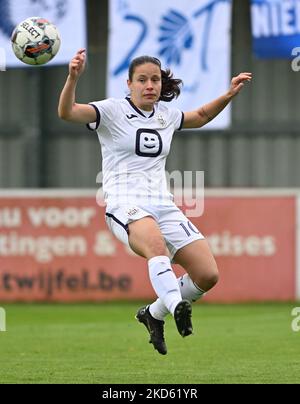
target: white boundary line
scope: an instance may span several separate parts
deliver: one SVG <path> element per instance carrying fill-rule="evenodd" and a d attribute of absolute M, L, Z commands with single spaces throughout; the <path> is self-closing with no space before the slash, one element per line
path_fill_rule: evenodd
<path fill-rule="evenodd" d="M 98 190 L 96 189 L 16 189 L 12 190 L 0 190 L 0 198 L 10 198 L 19 197 L 28 198 L 43 197 L 52 198 L 73 197 L 80 198 L 80 197 L 84 198 L 89 197 L 96 197 Z"/>
<path fill-rule="evenodd" d="M 212 189 L 205 189 L 204 192 L 206 197 L 222 197 L 226 196 L 235 197 L 264 197 L 287 196 L 296 196 L 300 198 L 300 188 L 285 188 L 287 189 L 277 188 L 264 189 L 258 188 L 234 188 L 230 189 L 226 188 L 216 188 Z M 22 197 L 26 198 L 42 196 L 51 198 L 62 197 L 89 197 L 96 196 L 99 189 L 68 189 L 54 188 L 52 189 L 12 189 L 0 190 L 0 197 L 8 198 L 11 197 Z"/>
<path fill-rule="evenodd" d="M 215 188 L 211 189 L 205 189 L 205 195 L 209 197 L 213 196 L 220 197 L 224 196 L 239 197 L 259 197 L 290 196 L 300 196 L 300 188 L 241 188 L 234 188 L 230 189 L 226 188 Z"/>

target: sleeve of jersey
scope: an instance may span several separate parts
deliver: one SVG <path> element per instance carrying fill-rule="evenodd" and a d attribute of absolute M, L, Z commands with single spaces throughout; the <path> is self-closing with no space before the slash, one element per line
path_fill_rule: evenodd
<path fill-rule="evenodd" d="M 174 123 L 174 129 L 179 131 L 182 129 L 184 121 L 184 113 L 178 109 L 172 109 L 171 112 L 171 118 Z"/>
<path fill-rule="evenodd" d="M 114 119 L 116 115 L 116 108 L 117 110 L 116 102 L 112 99 L 105 99 L 107 100 L 92 102 L 88 104 L 95 108 L 96 114 L 96 121 L 89 123 L 86 125 L 89 130 L 96 131 L 102 126 L 102 127 L 106 127 L 110 125 L 110 124 Z"/>

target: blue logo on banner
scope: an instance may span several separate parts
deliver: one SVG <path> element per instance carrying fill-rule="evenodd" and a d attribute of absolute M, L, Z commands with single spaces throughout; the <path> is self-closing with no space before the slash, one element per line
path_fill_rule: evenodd
<path fill-rule="evenodd" d="M 293 48 L 300 46 L 300 0 L 252 0 L 251 10 L 252 20 L 253 50 L 256 56 L 260 58 L 291 58 Z"/>
<path fill-rule="evenodd" d="M 157 34 L 157 47 L 158 45 L 157 55 L 164 60 L 167 65 L 181 65 L 185 51 L 190 49 L 195 45 L 197 32 L 193 28 L 192 22 L 201 16 L 205 17 L 204 27 L 199 60 L 200 67 L 202 71 L 209 71 L 208 61 L 207 63 L 208 48 L 210 45 L 213 33 L 212 31 L 214 11 L 216 7 L 221 3 L 231 3 L 231 0 L 211 0 L 204 6 L 194 12 L 189 16 L 183 14 L 177 10 L 171 8 L 163 15 L 157 17 L 160 21 L 159 30 Z M 131 47 L 124 58 L 119 62 L 117 66 L 113 71 L 113 75 L 117 76 L 127 70 L 133 57 L 138 53 L 140 47 L 147 39 L 149 35 L 149 29 L 147 21 L 143 18 L 130 12 L 125 0 L 120 0 L 119 9 L 122 14 L 123 21 L 136 24 L 140 29 L 138 34 Z M 154 18 L 150 14 L 149 18 Z"/>
<path fill-rule="evenodd" d="M 188 49 L 192 47 L 193 43 L 194 37 L 189 21 L 184 15 L 180 13 L 175 10 L 170 10 L 166 15 L 162 16 L 162 19 L 160 27 L 160 35 L 159 39 L 160 47 L 159 55 L 165 59 L 167 64 L 180 64 L 182 55 L 184 49 Z"/>

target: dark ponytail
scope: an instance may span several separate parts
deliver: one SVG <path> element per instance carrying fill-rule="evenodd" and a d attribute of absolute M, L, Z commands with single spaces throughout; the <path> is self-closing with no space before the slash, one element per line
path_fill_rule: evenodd
<path fill-rule="evenodd" d="M 176 98 L 180 95 L 181 89 L 180 87 L 183 83 L 181 79 L 175 79 L 174 80 L 173 75 L 169 68 L 165 71 L 161 69 L 162 79 L 162 87 L 160 99 L 162 101 L 169 102 Z"/>
<path fill-rule="evenodd" d="M 147 63 L 151 63 L 156 65 L 160 68 L 161 72 L 162 86 L 161 95 L 159 100 L 169 102 L 176 98 L 180 95 L 181 89 L 180 87 L 183 83 L 181 79 L 174 79 L 172 73 L 170 69 L 162 70 L 160 60 L 154 57 L 148 56 L 141 56 L 132 60 L 131 65 L 130 63 L 128 75 L 129 75 L 129 80 L 132 81 L 134 72 L 136 67 Z"/>

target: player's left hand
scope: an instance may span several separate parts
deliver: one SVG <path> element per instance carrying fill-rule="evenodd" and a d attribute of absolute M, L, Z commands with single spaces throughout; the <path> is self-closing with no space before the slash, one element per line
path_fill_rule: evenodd
<path fill-rule="evenodd" d="M 232 78 L 231 85 L 229 91 L 230 95 L 233 96 L 237 95 L 241 90 L 244 86 L 246 82 L 251 82 L 252 78 L 252 73 L 246 72 L 242 73 L 241 73 L 237 76 Z"/>

